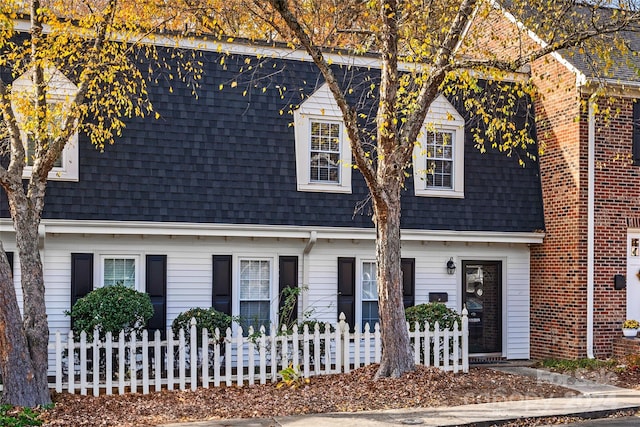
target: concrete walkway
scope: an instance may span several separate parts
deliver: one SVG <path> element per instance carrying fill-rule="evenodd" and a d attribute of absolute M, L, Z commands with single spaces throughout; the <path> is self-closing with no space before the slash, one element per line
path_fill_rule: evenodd
<path fill-rule="evenodd" d="M 493 422 L 501 422 L 522 418 L 533 418 L 571 415 L 600 416 L 623 409 L 631 409 L 640 410 L 640 391 L 625 389 L 578 379 L 564 375 L 552 373 L 527 367 L 505 367 L 493 369 L 518 375 L 530 376 L 545 382 L 549 382 L 579 391 L 582 395 L 574 397 L 516 401 L 476 404 L 451 407 L 417 408 L 346 413 L 317 414 L 259 419 L 215 420 L 189 423 L 167 424 L 162 427 L 217 427 L 226 426 L 249 427 L 307 427 L 367 427 L 411 425 L 440 426 L 489 425 Z"/>

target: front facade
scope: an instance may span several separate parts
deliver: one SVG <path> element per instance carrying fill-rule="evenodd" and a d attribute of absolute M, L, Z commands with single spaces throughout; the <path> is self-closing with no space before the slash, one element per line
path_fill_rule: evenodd
<path fill-rule="evenodd" d="M 149 293 L 156 311 L 149 327 L 166 329 L 178 314 L 194 307 L 211 307 L 260 322 L 277 322 L 279 295 L 284 286 L 302 287 L 297 316 L 334 323 L 343 311 L 350 325 L 361 328 L 377 320 L 375 269 L 375 236 L 364 181 L 350 165 L 348 141 L 337 109 L 313 64 L 303 55 L 276 48 L 254 48 L 237 44 L 225 46 L 224 67 L 216 45 L 202 51 L 205 71 L 197 99 L 187 89 L 161 81 L 150 89 L 150 97 L 161 119 L 131 120 L 119 142 L 100 153 L 81 134 L 69 153 L 78 170 L 77 177 L 65 177 L 61 171 L 50 180 L 40 236 L 45 275 L 47 310 L 51 331 L 68 332 L 71 320 L 63 314 L 76 300 L 94 288 L 121 283 Z M 421 143 L 403 195 L 402 242 L 405 306 L 440 300 L 455 310 L 470 309 L 471 353 L 499 358 L 526 359 L 530 357 L 530 245 L 542 242 L 543 232 L 541 189 L 536 162 L 523 167 L 500 152 L 479 153 L 468 133 L 464 108 L 441 96 L 431 108 Z M 15 256 L 15 238 L 3 193 L 0 197 L 0 239 L 8 252 Z M 376 77 L 361 57 L 338 69 L 352 82 Z M 269 79 L 242 80 L 242 65 L 259 62 Z M 21 299 L 19 258 L 12 255 L 15 286 Z"/>

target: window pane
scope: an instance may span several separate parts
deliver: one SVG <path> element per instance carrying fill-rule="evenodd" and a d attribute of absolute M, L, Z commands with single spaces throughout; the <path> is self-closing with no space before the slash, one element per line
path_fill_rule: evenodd
<path fill-rule="evenodd" d="M 452 144 L 453 138 L 453 132 L 427 132 L 426 177 L 427 187 L 449 189 L 453 188 L 453 148 Z"/>
<path fill-rule="evenodd" d="M 368 323 L 371 331 L 373 331 L 376 323 L 379 322 L 378 307 L 378 301 L 367 301 L 363 303 L 362 328 L 363 332 L 367 323 Z"/>
<path fill-rule="evenodd" d="M 377 295 L 376 268 L 376 264 L 372 262 L 364 262 L 363 265 L 362 292 L 362 300 L 377 300 L 378 296 Z"/>
<path fill-rule="evenodd" d="M 123 285 L 131 288 L 135 288 L 135 259 L 117 258 L 104 258 L 104 273 L 103 286 Z"/>
<path fill-rule="evenodd" d="M 240 300 L 270 300 L 270 265 L 269 261 L 263 260 L 241 260 L 240 285 Z"/>
<path fill-rule="evenodd" d="M 341 125 L 338 123 L 312 121 L 311 126 L 310 163 L 310 180 L 317 182 L 325 182 L 338 183 L 340 179 L 339 173 L 340 155 L 340 133 Z"/>
<path fill-rule="evenodd" d="M 26 159 L 26 166 L 33 166 L 34 162 L 35 152 L 35 141 L 31 133 L 27 135 Z M 54 168 L 62 168 L 62 154 L 54 161 Z"/>
<path fill-rule="evenodd" d="M 240 323 L 245 333 L 248 331 L 249 326 L 253 326 L 257 332 L 261 326 L 265 326 L 267 333 L 269 333 L 270 325 L 270 309 L 269 311 L 270 304 L 269 302 L 251 301 L 240 301 L 240 313 L 241 321 Z"/>

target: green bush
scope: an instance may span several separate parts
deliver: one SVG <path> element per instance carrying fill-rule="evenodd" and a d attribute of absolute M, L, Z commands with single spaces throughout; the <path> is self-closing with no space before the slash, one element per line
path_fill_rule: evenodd
<path fill-rule="evenodd" d="M 150 299 L 147 294 L 122 285 L 114 285 L 96 289 L 77 301 L 70 312 L 66 310 L 65 314 L 70 316 L 73 320 L 73 332 L 78 335 L 85 330 L 88 340 L 92 340 L 94 328 L 98 328 L 102 340 L 106 333 L 110 332 L 116 336 L 123 330 L 126 334 L 133 332 L 139 333 L 146 326 L 146 322 L 152 317 L 154 310 Z"/>
<path fill-rule="evenodd" d="M 218 311 L 213 308 L 193 308 L 179 314 L 172 323 L 172 330 L 175 336 L 178 336 L 180 329 L 184 329 L 186 342 L 190 341 L 191 319 L 195 318 L 199 347 L 202 343 L 202 331 L 205 327 L 211 337 L 217 327 L 220 331 L 221 337 L 225 335 L 226 329 L 230 327 L 233 319 L 228 315 Z"/>
<path fill-rule="evenodd" d="M 439 322 L 440 330 L 448 329 L 452 329 L 456 320 L 458 323 L 458 327 L 461 328 L 461 318 L 459 314 L 442 303 L 436 302 L 422 304 L 410 307 L 405 310 L 405 315 L 406 319 L 410 324 L 410 330 L 414 332 L 415 326 L 415 322 L 418 322 L 422 330 L 424 323 L 429 322 L 430 330 L 434 330 L 434 325 L 436 321 Z"/>

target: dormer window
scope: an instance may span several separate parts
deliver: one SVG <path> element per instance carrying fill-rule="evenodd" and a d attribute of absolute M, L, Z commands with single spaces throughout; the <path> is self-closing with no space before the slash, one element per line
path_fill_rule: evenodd
<path fill-rule="evenodd" d="M 77 92 L 77 87 L 60 72 L 54 68 L 45 68 L 45 77 L 47 84 L 47 113 L 54 118 L 52 123 L 60 120 L 64 113 L 65 103 Z M 53 167 L 48 176 L 48 180 L 71 181 L 78 181 L 79 177 L 78 156 L 78 137 L 77 133 L 70 138 L 60 156 L 55 162 Z M 26 154 L 25 165 L 23 172 L 23 179 L 27 179 L 31 176 L 35 152 L 35 143 L 32 132 L 26 130 L 25 119 L 18 108 L 13 107 L 21 130 L 21 135 Z M 34 89 L 30 72 L 26 72 L 12 83 L 12 97 L 17 98 L 28 99 L 33 97 Z"/>
<path fill-rule="evenodd" d="M 464 198 L 464 120 L 450 103 L 441 94 L 433 103 L 428 113 L 421 133 L 414 149 L 413 171 L 415 192 L 415 196 L 460 198 Z"/>
<path fill-rule="evenodd" d="M 326 83 L 306 100 L 294 114 L 296 158 L 297 186 L 297 191 L 351 193 L 351 153 L 341 114 Z"/>

